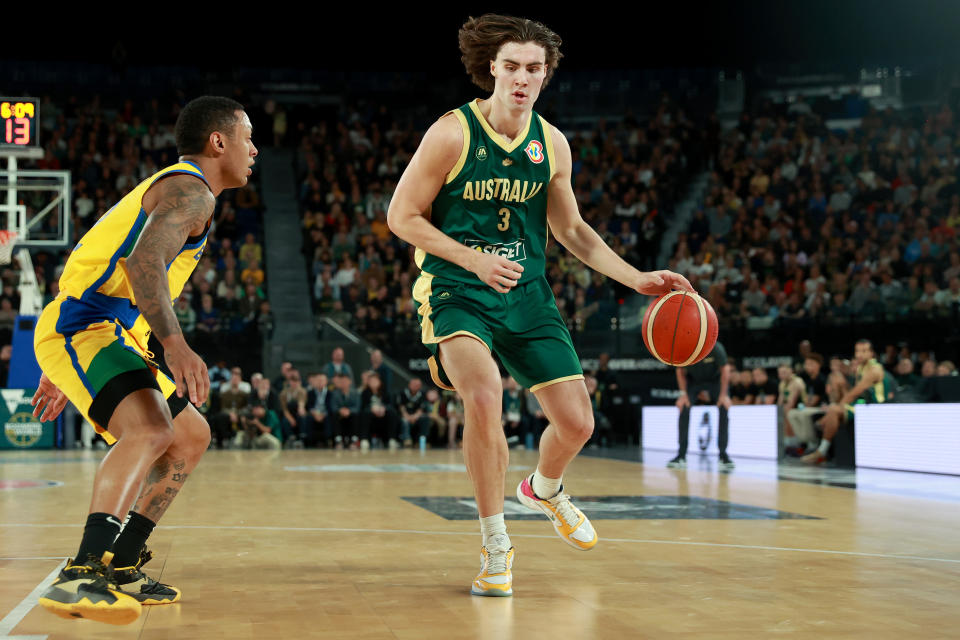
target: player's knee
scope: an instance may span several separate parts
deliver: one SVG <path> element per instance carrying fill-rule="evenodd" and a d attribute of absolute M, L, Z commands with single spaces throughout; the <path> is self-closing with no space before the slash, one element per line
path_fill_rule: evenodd
<path fill-rule="evenodd" d="M 586 443 L 591 437 L 594 431 L 595 425 L 595 421 L 592 412 L 587 412 L 578 416 L 571 416 L 557 425 L 558 429 L 569 439 L 582 443 Z"/>
<path fill-rule="evenodd" d="M 502 408 L 502 393 L 495 389 L 482 387 L 483 388 L 472 389 L 461 394 L 464 403 L 465 409 L 474 413 L 481 421 L 485 422 L 489 419 L 495 419 L 499 414 Z"/>
<path fill-rule="evenodd" d="M 169 449 L 174 442 L 175 436 L 172 425 L 161 417 L 155 420 L 145 423 L 134 429 L 126 429 L 120 440 L 133 441 L 141 448 L 158 457 Z"/>
<path fill-rule="evenodd" d="M 209 446 L 211 439 L 211 431 L 204 419 L 195 419 L 187 421 L 177 435 L 175 445 L 183 450 L 183 454 L 189 457 L 199 457 Z"/>

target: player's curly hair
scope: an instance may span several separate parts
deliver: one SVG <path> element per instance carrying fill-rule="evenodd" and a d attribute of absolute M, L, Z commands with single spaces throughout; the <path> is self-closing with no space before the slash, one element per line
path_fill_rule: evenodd
<path fill-rule="evenodd" d="M 562 56 L 559 50 L 562 41 L 560 36 L 541 23 L 533 20 L 495 14 L 485 14 L 477 18 L 470 17 L 459 30 L 459 46 L 462 53 L 461 59 L 473 83 L 487 91 L 493 91 L 495 82 L 490 72 L 490 61 L 495 59 L 501 46 L 508 42 L 526 43 L 532 41 L 545 49 L 546 75 L 544 86 L 548 83 L 555 71 Z"/>

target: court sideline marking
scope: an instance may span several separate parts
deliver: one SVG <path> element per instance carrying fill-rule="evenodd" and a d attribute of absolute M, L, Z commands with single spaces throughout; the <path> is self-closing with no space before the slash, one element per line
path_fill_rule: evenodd
<path fill-rule="evenodd" d="M 44 640 L 48 637 L 44 635 L 20 636 L 12 636 L 8 635 L 36 605 L 39 597 L 53 582 L 57 577 L 62 568 L 66 565 L 66 559 L 62 559 L 59 565 L 29 594 L 8 614 L 0 622 L 0 640 Z"/>
<path fill-rule="evenodd" d="M 791 552 L 907 560 L 960 564 L 960 559 L 943 558 L 835 550 L 784 547 L 691 541 L 618 538 L 601 538 L 601 541 L 638 544 L 658 544 L 756 550 Z M 160 529 L 231 530 L 309 532 L 400 534 L 431 535 L 476 536 L 475 532 L 387 529 L 295 527 L 240 525 L 160 525 Z M 76 527 L 76 524 L 46 524 L 0 523 L 0 527 L 41 528 Z M 556 535 L 526 534 L 511 534 L 511 538 L 554 539 Z M 5 560 L 33 560 L 48 559 L 45 557 L 0 557 L 0 561 Z"/>

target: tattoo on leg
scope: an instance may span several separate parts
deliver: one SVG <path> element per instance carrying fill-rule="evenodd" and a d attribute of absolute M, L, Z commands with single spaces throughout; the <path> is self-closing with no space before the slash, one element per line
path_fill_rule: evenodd
<path fill-rule="evenodd" d="M 189 474 L 182 472 L 185 467 L 186 462 L 184 460 L 174 461 L 173 465 L 175 470 L 172 476 L 172 481 L 183 483 L 186 479 Z"/>
<path fill-rule="evenodd" d="M 172 465 L 176 472 L 171 475 L 169 474 L 171 462 L 167 457 L 161 457 L 153 466 L 147 478 L 134 510 L 155 521 L 163 515 L 179 491 L 189 474 L 182 471 L 186 465 L 186 460 L 172 461 Z"/>
<path fill-rule="evenodd" d="M 169 472 L 169 462 L 165 456 L 160 456 L 151 468 L 146 479 L 146 484 L 147 486 L 158 483 L 164 479 Z"/>

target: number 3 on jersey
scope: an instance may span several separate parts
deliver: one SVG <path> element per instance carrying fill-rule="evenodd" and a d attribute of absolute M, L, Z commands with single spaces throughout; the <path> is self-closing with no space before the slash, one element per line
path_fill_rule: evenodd
<path fill-rule="evenodd" d="M 509 229 L 511 211 L 507 208 L 501 208 L 497 214 L 502 218 L 498 224 L 498 229 L 501 231 L 505 231 Z"/>

